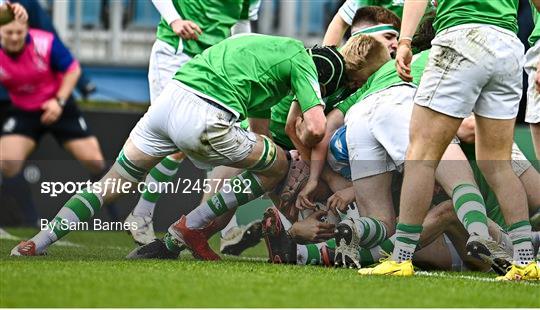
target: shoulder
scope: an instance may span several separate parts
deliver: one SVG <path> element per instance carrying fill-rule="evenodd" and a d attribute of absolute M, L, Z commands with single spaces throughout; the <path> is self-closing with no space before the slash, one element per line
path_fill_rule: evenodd
<path fill-rule="evenodd" d="M 53 42 L 55 37 L 53 33 L 37 29 L 29 29 L 29 35 L 37 53 L 43 56 L 49 53 L 52 47 Z"/>

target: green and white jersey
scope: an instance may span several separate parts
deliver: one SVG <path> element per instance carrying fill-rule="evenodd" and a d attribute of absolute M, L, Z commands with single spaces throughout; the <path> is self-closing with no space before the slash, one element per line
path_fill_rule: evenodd
<path fill-rule="evenodd" d="M 540 12 L 539 12 L 531 1 L 531 9 L 535 26 L 529 38 L 529 43 L 531 47 L 535 45 L 538 41 L 540 38 Z"/>
<path fill-rule="evenodd" d="M 434 25 L 437 33 L 448 28 L 464 24 L 484 24 L 497 26 L 511 31 L 517 33 L 518 29 L 517 20 L 517 15 L 519 0 L 439 0 Z"/>
<path fill-rule="evenodd" d="M 271 108 L 271 120 L 269 128 L 273 140 L 280 145 L 285 147 L 290 150 L 295 148 L 294 144 L 285 131 L 287 119 L 291 105 L 291 102 L 296 99 L 292 94 L 283 99 L 277 104 Z M 322 99 L 326 105 L 325 114 L 329 113 L 335 105 L 342 101 L 352 94 L 353 91 L 343 87 L 332 94 Z"/>
<path fill-rule="evenodd" d="M 206 50 L 179 69 L 174 77 L 197 94 L 210 99 L 232 111 L 241 121 L 248 116 L 256 116 L 259 112 L 268 115 L 270 108 L 278 103 L 285 97 L 291 94 L 295 95 L 303 112 L 317 105 L 324 105 L 320 92 L 317 72 L 314 62 L 304 47 L 302 42 L 291 38 L 254 34 L 244 34 L 231 37 Z"/>
<path fill-rule="evenodd" d="M 185 54 L 191 57 L 201 53 L 207 48 L 216 44 L 230 36 L 232 27 L 240 20 L 253 19 L 257 19 L 258 9 L 260 5 L 260 0 L 170 0 L 183 20 L 190 20 L 197 24 L 201 29 L 202 33 L 197 40 L 182 40 L 172 29 L 163 17 L 158 25 L 156 38 L 167 43 L 176 49 L 181 48 Z"/>
<path fill-rule="evenodd" d="M 405 0 L 347 0 L 340 8 L 338 12 L 339 16 L 350 26 L 351 25 L 356 12 L 360 8 L 367 6 L 380 6 L 388 9 L 394 13 L 401 18 L 403 14 L 403 9 Z M 433 9 L 433 0 L 431 0 L 428 9 L 429 10 Z"/>
<path fill-rule="evenodd" d="M 404 82 L 398 75 L 395 66 L 395 60 L 391 60 L 385 64 L 377 71 L 369 77 L 366 83 L 352 95 L 337 105 L 337 108 L 345 115 L 350 108 L 355 104 L 361 101 L 368 96 L 394 86 L 406 84 L 418 86 L 429 59 L 429 49 L 418 54 L 414 55 L 411 67 L 411 74 L 413 77 L 413 82 L 411 83 Z"/>

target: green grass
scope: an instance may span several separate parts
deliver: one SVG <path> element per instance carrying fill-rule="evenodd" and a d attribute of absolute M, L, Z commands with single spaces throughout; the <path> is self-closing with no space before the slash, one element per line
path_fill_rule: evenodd
<path fill-rule="evenodd" d="M 81 247 L 55 246 L 50 248 L 48 256 L 28 258 L 12 258 L 7 255 L 17 241 L 0 240 L 0 307 L 540 307 L 539 299 L 540 285 L 528 283 L 501 283 L 489 282 L 493 275 L 473 273 L 465 273 L 470 279 L 459 278 L 461 273 L 445 273 L 439 276 L 418 276 L 410 278 L 359 277 L 354 270 L 295 266 L 273 265 L 249 257 L 265 257 L 265 249 L 262 243 L 246 252 L 247 258 L 228 257 L 220 262 L 196 262 L 187 255 L 176 261 L 127 261 L 122 258 L 133 248 L 130 237 L 121 232 L 76 232 L 65 239 Z M 9 229 L 10 233 L 23 237 L 31 236 L 34 231 L 26 229 Z M 217 245 L 217 239 L 212 239 L 213 246 Z"/>

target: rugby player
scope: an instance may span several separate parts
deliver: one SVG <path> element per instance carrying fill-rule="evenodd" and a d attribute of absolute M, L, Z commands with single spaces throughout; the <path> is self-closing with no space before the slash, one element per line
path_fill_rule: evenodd
<path fill-rule="evenodd" d="M 292 91 L 296 95 L 303 114 L 303 120 L 299 123 L 305 134 L 299 138 L 308 147 L 319 142 L 325 131 L 324 103 L 321 98 L 344 86 L 354 88 L 372 72 L 364 72 L 357 65 L 357 59 L 364 59 L 373 64 L 386 62 L 388 53 L 382 44 L 369 36 L 359 36 L 352 39 L 339 52 L 329 47 L 305 49 L 302 42 L 290 38 L 259 35 L 240 35 L 225 40 L 210 48 L 183 66 L 132 131 L 113 167 L 102 179 L 69 200 L 50 224 L 48 229 L 40 232 L 30 240 L 22 242 L 12 250 L 11 255 L 41 255 L 48 246 L 69 232 L 67 223 L 75 223 L 88 220 L 106 203 L 122 196 L 123 192 L 107 190 L 107 185 L 114 181 L 129 186 L 144 179 L 146 173 L 166 156 L 180 150 L 201 168 L 222 165 L 246 169 L 241 175 L 231 179 L 232 189 L 223 189 L 170 227 L 169 231 L 176 241 L 185 245 L 198 257 L 207 260 L 216 260 L 220 257 L 209 248 L 205 231 L 216 217 L 239 205 L 249 202 L 275 187 L 288 170 L 287 154 L 268 138 L 245 130 L 236 124 L 252 112 L 269 109 Z"/>
<path fill-rule="evenodd" d="M 473 111 L 477 117 L 476 155 L 480 169 L 496 194 L 509 227 L 508 232 L 513 243 L 513 264 L 507 274 L 498 278 L 502 280 L 539 279 L 540 275 L 539 267 L 534 260 L 531 238 L 531 226 L 528 219 L 526 194 L 510 163 L 514 124 L 521 96 L 523 47 L 515 34 L 517 30 L 517 1 L 507 0 L 483 2 L 464 0 L 439 0 L 435 25 L 437 32 L 425 71 L 414 99 L 415 105 L 411 119 L 410 138 L 400 205 L 400 216 L 396 231 L 396 243 L 391 258 L 372 269 L 361 271 L 367 274 L 414 275 L 411 259 L 422 231 L 422 223 L 429 208 L 434 185 L 435 171 L 439 161 L 462 121 Z M 403 81 L 412 81 L 411 70 L 412 55 L 410 41 L 428 1 L 405 1 L 401 38 L 396 59 L 396 68 Z M 491 255 L 489 243 L 491 239 L 472 234 L 467 246 L 478 247 L 487 255 Z M 475 212 L 483 218 L 486 212 L 484 208 L 476 208 Z"/>
<path fill-rule="evenodd" d="M 398 18 L 402 17 L 404 1 L 388 0 L 347 0 L 340 8 L 338 12 L 334 17 L 329 25 L 323 40 L 323 45 L 339 45 L 344 37 L 346 31 L 351 27 L 351 35 L 355 34 L 354 25 L 354 18 L 357 11 L 368 6 L 376 6 L 384 8 L 394 13 Z M 373 28 L 365 30 L 367 31 L 378 31 L 392 25 L 388 23 L 385 25 L 378 25 Z M 430 6 L 427 11 L 431 11 L 434 9 Z M 435 0 L 431 2 L 433 7 Z"/>
<path fill-rule="evenodd" d="M 151 51 L 148 74 L 151 103 L 155 101 L 167 83 L 171 81 L 176 71 L 195 56 L 199 54 L 207 48 L 234 34 L 251 32 L 249 20 L 256 20 L 260 3 L 260 0 L 240 0 L 224 2 L 205 1 L 153 0 L 153 4 L 163 17 L 157 27 L 156 39 Z M 168 156 L 160 163 L 150 171 L 145 180 L 146 185 L 137 204 L 125 221 L 138 224 L 129 226 L 129 231 L 136 243 L 140 245 L 149 243 L 156 238 L 153 228 L 153 215 L 157 201 L 165 187 L 158 184 L 171 181 L 176 174 L 179 166 L 185 156 L 180 152 Z"/>

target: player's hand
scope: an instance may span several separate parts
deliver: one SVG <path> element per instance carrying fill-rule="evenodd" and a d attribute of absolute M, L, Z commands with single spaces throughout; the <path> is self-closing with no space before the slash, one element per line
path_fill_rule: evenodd
<path fill-rule="evenodd" d="M 314 193 L 319 183 L 315 180 L 308 180 L 308 181 L 304 187 L 299 193 L 297 197 L 296 204 L 296 208 L 301 209 L 299 210 L 308 209 L 313 209 L 317 206 L 312 202 L 312 196 Z"/>
<path fill-rule="evenodd" d="M 411 73 L 412 50 L 411 49 L 410 41 L 406 40 L 402 40 L 399 44 L 396 54 L 396 69 L 399 76 L 403 81 L 408 82 L 412 82 L 413 79 Z"/>
<path fill-rule="evenodd" d="M 199 35 L 203 33 L 199 26 L 195 23 L 191 21 L 187 20 L 182 20 L 178 19 L 174 21 L 170 25 L 172 29 L 177 35 L 183 39 L 187 40 L 194 39 L 192 40 L 197 40 Z"/>
<path fill-rule="evenodd" d="M 57 121 L 61 115 L 63 111 L 63 109 L 58 103 L 56 97 L 45 102 L 42 106 L 43 114 L 42 112 L 41 119 L 41 123 L 45 125 L 50 125 Z"/>
<path fill-rule="evenodd" d="M 8 1 L 8 5 L 14 14 L 16 20 L 24 22 L 27 22 L 28 18 L 28 14 L 26 10 L 21 4 L 17 3 L 9 3 Z"/>
<path fill-rule="evenodd" d="M 535 82 L 536 90 L 539 94 L 540 92 L 540 60 L 537 65 L 536 76 Z"/>
<path fill-rule="evenodd" d="M 335 225 L 323 222 L 322 218 L 327 216 L 327 211 L 320 210 L 315 212 L 305 219 L 300 221 L 295 222 L 289 231 L 289 235 L 293 238 L 295 242 L 302 244 L 307 243 L 316 243 L 323 242 L 333 237 L 335 233 Z"/>
<path fill-rule="evenodd" d="M 337 210 L 341 211 L 342 213 L 346 212 L 347 208 L 349 204 L 355 201 L 355 195 L 353 186 L 336 192 L 327 200 L 327 207 L 331 210 L 337 215 Z"/>

